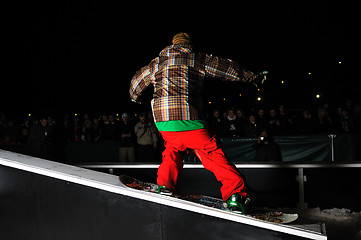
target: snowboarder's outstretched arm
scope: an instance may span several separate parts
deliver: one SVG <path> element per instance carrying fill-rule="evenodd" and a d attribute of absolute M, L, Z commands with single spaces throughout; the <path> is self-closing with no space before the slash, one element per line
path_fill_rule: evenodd
<path fill-rule="evenodd" d="M 131 100 L 134 102 L 140 103 L 140 99 L 139 98 L 143 93 L 151 82 L 152 73 L 153 71 L 153 67 L 156 60 L 157 62 L 157 58 L 156 58 L 148 65 L 142 68 L 138 71 L 136 73 L 133 77 L 131 81 L 129 92 Z"/>
<path fill-rule="evenodd" d="M 255 74 L 252 72 L 244 70 L 239 64 L 235 62 L 210 55 L 206 55 L 205 66 L 206 75 L 210 77 L 217 78 L 222 80 L 231 81 L 240 81 L 249 83 L 253 81 L 255 78 Z"/>
<path fill-rule="evenodd" d="M 206 55 L 205 66 L 206 75 L 210 77 L 217 78 L 222 80 L 233 81 L 239 81 L 247 83 L 252 83 L 257 86 L 259 84 L 258 81 L 259 80 L 263 81 L 260 83 L 263 84 L 265 77 L 264 77 L 268 72 L 266 71 L 256 74 L 250 71 L 247 71 L 243 68 L 237 63 L 232 61 L 233 60 L 228 60 L 220 58 L 210 55 Z"/>

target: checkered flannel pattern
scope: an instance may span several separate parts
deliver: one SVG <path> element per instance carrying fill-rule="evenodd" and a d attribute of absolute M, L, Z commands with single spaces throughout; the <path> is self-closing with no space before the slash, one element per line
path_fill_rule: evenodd
<path fill-rule="evenodd" d="M 254 75 L 252 72 L 244 71 L 239 65 L 232 61 L 223 59 L 210 55 L 193 52 L 191 45 L 177 44 L 169 46 L 162 50 L 159 56 L 150 62 L 150 64 L 142 68 L 136 73 L 131 82 L 130 89 L 130 97 L 135 101 L 139 101 L 139 98 L 150 83 L 154 86 L 154 93 L 152 103 L 153 116 L 156 122 L 176 120 L 202 120 L 199 110 L 200 109 L 198 97 L 205 78 L 216 78 L 229 81 L 237 81 L 250 82 L 254 80 Z"/>

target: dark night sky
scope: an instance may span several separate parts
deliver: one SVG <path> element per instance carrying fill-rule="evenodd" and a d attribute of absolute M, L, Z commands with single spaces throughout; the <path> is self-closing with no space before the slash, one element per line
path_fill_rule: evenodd
<path fill-rule="evenodd" d="M 360 87 L 355 87 L 356 76 L 353 59 L 354 14 L 350 12 L 352 7 L 347 5 L 329 4 L 325 1 L 289 1 L 285 4 L 256 1 L 251 3 L 223 4 L 201 6 L 197 1 L 197 6 L 185 3 L 156 6 L 152 4 L 135 3 L 125 4 L 120 1 L 63 1 L 28 2 L 24 5 L 11 6 L 5 35 L 9 41 L 7 49 L 9 53 L 5 70 L 11 73 L 2 81 L 2 92 L 5 92 L 0 111 L 19 111 L 28 112 L 40 110 L 66 112 L 119 112 L 132 110 L 135 106 L 130 103 L 128 95 L 129 82 L 136 71 L 158 55 L 163 48 L 171 43 L 172 36 L 179 31 L 184 31 L 190 34 L 198 50 L 234 60 L 253 71 L 269 70 L 270 74 L 267 83 L 261 91 L 264 101 L 277 103 L 284 102 L 297 105 L 301 102 L 312 103 L 315 94 L 320 93 L 323 102 L 342 102 L 349 96 L 359 102 Z M 243 86 L 224 83 L 215 90 L 213 85 L 208 87 L 210 100 L 215 101 L 224 97 L 231 100 L 242 93 L 243 99 L 236 99 L 237 104 L 249 105 L 256 104 L 253 100 L 257 94 L 255 89 L 247 89 Z"/>

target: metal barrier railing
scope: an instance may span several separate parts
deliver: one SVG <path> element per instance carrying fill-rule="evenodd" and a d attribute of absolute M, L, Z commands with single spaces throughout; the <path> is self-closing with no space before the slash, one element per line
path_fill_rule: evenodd
<path fill-rule="evenodd" d="M 298 174 L 296 177 L 296 181 L 298 181 L 298 190 L 299 196 L 297 206 L 297 208 L 302 209 L 307 209 L 308 205 L 305 201 L 305 193 L 304 184 L 307 180 L 307 179 L 304 173 L 304 169 L 315 168 L 361 168 L 361 162 L 349 163 L 337 163 L 331 162 L 333 163 L 239 163 L 234 165 L 240 169 L 250 168 L 251 169 L 266 169 L 289 168 L 298 169 Z M 152 164 L 142 163 L 130 164 L 108 163 L 83 163 L 76 166 L 91 169 L 107 169 L 110 174 L 114 174 L 114 169 L 155 169 L 159 167 L 159 164 Z M 199 169 L 203 168 L 203 165 L 199 163 L 186 163 L 183 168 L 190 169 Z"/>

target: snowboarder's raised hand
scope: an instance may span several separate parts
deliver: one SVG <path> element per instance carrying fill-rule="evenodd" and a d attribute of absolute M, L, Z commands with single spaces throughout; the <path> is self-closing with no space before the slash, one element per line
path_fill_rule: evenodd
<path fill-rule="evenodd" d="M 133 99 L 130 100 L 134 103 L 141 104 L 141 102 L 139 101 L 137 101 Z"/>
<path fill-rule="evenodd" d="M 266 77 L 269 72 L 267 71 L 264 71 L 260 72 L 254 75 L 254 78 L 253 85 L 257 87 L 261 85 L 263 85 L 266 80 Z"/>

